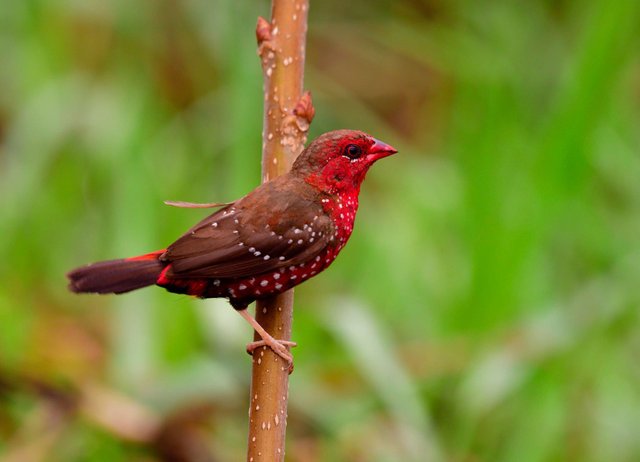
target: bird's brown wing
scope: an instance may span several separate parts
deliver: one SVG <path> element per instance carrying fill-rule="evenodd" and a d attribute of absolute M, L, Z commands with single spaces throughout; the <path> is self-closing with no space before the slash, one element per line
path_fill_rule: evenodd
<path fill-rule="evenodd" d="M 177 277 L 194 278 L 225 278 L 248 277 L 276 270 L 285 266 L 297 265 L 314 258 L 333 241 L 334 225 L 319 204 L 309 198 L 272 187 L 262 188 L 262 194 L 252 194 L 206 218 L 170 246 L 160 259 L 171 263 L 170 275 Z"/>

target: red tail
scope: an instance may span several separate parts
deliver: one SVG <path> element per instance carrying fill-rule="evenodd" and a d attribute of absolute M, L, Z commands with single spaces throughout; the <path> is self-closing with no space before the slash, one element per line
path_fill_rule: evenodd
<path fill-rule="evenodd" d="M 140 256 L 122 259 L 99 262 L 75 269 L 66 275 L 70 279 L 69 290 L 78 293 L 95 293 L 104 294 L 113 293 L 118 294 L 127 292 L 150 285 L 155 284 L 161 272 L 165 265 L 159 261 L 159 256 L 166 251 L 162 250 Z"/>

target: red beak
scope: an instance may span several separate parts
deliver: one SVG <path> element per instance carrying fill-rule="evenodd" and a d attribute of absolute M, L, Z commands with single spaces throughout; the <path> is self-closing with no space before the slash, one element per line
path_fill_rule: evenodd
<path fill-rule="evenodd" d="M 369 149 L 367 155 L 368 160 L 375 161 L 381 158 L 386 157 L 393 154 L 398 152 L 395 148 L 381 141 L 374 138 L 374 143 Z"/>

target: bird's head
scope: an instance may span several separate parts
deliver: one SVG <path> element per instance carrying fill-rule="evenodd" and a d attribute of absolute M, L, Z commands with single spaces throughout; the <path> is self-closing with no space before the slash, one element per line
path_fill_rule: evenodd
<path fill-rule="evenodd" d="M 307 148 L 301 153 L 294 163 L 291 172 L 296 175 L 302 176 L 307 182 L 320 189 L 331 194 L 357 192 L 370 166 L 379 159 L 394 154 L 397 150 L 386 144 L 361 131 L 349 130 L 338 130 L 323 134 L 311 142 Z"/>

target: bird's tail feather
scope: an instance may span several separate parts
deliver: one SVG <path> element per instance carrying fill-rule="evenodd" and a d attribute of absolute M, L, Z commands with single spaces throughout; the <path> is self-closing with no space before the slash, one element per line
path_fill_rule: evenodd
<path fill-rule="evenodd" d="M 79 293 L 119 294 L 155 284 L 165 264 L 158 260 L 164 249 L 152 253 L 136 257 L 98 262 L 75 269 L 67 274 L 69 281 L 69 289 L 74 292 Z"/>

